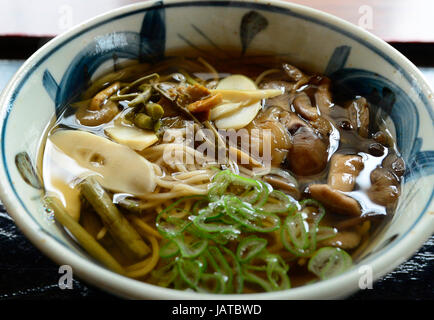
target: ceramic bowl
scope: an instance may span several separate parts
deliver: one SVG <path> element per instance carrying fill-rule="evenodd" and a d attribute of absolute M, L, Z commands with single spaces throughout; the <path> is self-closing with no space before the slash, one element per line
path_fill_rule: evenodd
<path fill-rule="evenodd" d="M 164 299 L 325 299 L 342 298 L 359 289 L 361 277 L 367 269 L 374 280 L 390 271 L 411 256 L 434 231 L 433 197 L 434 149 L 433 119 L 433 93 L 417 68 L 403 56 L 386 43 L 360 28 L 330 15 L 306 7 L 284 2 L 266 1 L 178 1 L 148 1 L 117 9 L 92 19 L 55 38 L 40 49 L 20 68 L 1 95 L 1 148 L 0 171 L 1 199 L 18 226 L 35 246 L 60 265 L 71 265 L 74 275 L 96 286 L 122 297 Z M 344 274 L 328 280 L 280 292 L 245 295 L 216 296 L 161 288 L 121 276 L 106 269 L 87 255 L 53 220 L 44 210 L 40 199 L 42 191 L 38 186 L 22 178 L 16 166 L 16 155 L 27 155 L 33 164 L 37 166 L 38 150 L 46 126 L 65 104 L 82 86 L 85 81 L 94 78 L 125 60 L 148 60 L 165 56 L 187 47 L 192 52 L 225 55 L 228 48 L 240 55 L 248 56 L 259 51 L 275 55 L 285 55 L 293 64 L 329 76 L 337 87 L 353 95 L 364 95 L 376 107 L 375 111 L 385 119 L 407 164 L 405 182 L 397 211 L 393 218 L 367 249 L 362 260 Z"/>

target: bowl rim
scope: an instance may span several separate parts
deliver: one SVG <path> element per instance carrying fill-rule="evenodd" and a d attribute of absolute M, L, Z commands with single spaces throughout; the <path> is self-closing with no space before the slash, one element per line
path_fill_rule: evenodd
<path fill-rule="evenodd" d="M 106 269 L 95 261 L 70 250 L 63 250 L 67 247 L 39 226 L 20 202 L 20 198 L 7 178 L 7 168 L 4 150 L 4 134 L 6 121 L 12 107 L 15 96 L 26 78 L 30 77 L 32 68 L 48 58 L 51 50 L 75 37 L 79 36 L 89 30 L 120 16 L 132 14 L 136 11 L 143 11 L 162 1 L 153 0 L 124 6 L 99 15 L 78 25 L 49 41 L 29 58 L 18 70 L 3 91 L 0 100 L 0 128 L 2 133 L 1 148 L 2 161 L 0 165 L 0 196 L 8 212 L 20 229 L 33 244 L 46 255 L 57 263 L 71 265 L 75 274 L 85 281 L 119 296 L 130 298 L 176 299 L 323 299 L 340 298 L 357 290 L 360 274 L 355 267 L 336 277 L 300 287 L 276 292 L 249 294 L 232 294 L 222 295 L 191 292 L 163 288 L 125 277 Z M 165 8 L 190 5 L 201 7 L 210 4 L 274 10 L 278 12 L 285 10 L 325 23 L 340 32 L 345 30 L 346 35 L 355 35 L 371 45 L 379 52 L 393 59 L 400 68 L 408 70 L 415 81 L 421 88 L 421 98 L 432 118 L 434 100 L 426 98 L 433 93 L 420 70 L 398 51 L 376 36 L 344 20 L 324 12 L 301 5 L 275 0 L 268 1 L 264 0 L 202 1 L 167 0 L 163 2 Z M 434 231 L 434 213 L 427 211 L 432 208 L 434 193 L 433 189 L 430 198 L 419 216 L 409 229 L 388 245 L 363 261 L 363 265 L 368 265 L 372 267 L 375 280 L 393 269 L 412 255 Z"/>

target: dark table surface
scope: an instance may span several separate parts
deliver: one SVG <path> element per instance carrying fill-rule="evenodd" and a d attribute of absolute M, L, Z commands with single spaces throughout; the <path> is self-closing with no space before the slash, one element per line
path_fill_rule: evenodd
<path fill-rule="evenodd" d="M 118 299 L 114 296 L 104 292 L 78 279 L 74 279 L 72 289 L 60 289 L 58 285 L 60 275 L 58 266 L 46 257 L 27 240 L 1 205 L 0 206 L 0 300 L 9 299 Z M 432 236 L 411 259 L 402 264 L 393 271 L 374 283 L 373 289 L 360 290 L 347 299 L 356 300 L 389 299 L 434 299 L 434 236 Z M 426 50 L 409 45 L 403 45 L 398 47 L 418 65 L 434 89 L 434 65 L 426 64 Z M 0 58 L 0 90 L 4 87 L 17 69 L 22 64 L 24 60 L 9 60 Z M 434 51 L 432 47 L 428 47 L 429 51 Z"/>

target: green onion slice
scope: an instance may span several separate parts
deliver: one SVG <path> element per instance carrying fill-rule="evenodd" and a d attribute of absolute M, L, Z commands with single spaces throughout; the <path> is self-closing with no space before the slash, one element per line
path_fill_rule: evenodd
<path fill-rule="evenodd" d="M 179 274 L 182 280 L 190 287 L 197 290 L 197 286 L 201 277 L 203 273 L 202 263 L 200 260 L 196 260 L 186 259 L 181 258 L 177 260 L 177 266 Z"/>
<path fill-rule="evenodd" d="M 325 247 L 318 250 L 311 258 L 308 263 L 308 270 L 315 274 L 322 280 L 327 279 L 342 273 L 351 267 L 352 263 L 352 259 L 350 255 L 343 250 L 339 248 L 329 247 Z"/>
<path fill-rule="evenodd" d="M 285 262 L 280 255 L 268 253 L 267 251 L 263 251 L 255 258 L 254 265 L 243 264 L 245 280 L 251 282 L 255 283 L 263 288 L 267 291 L 272 291 L 288 289 L 291 287 L 289 278 L 287 273 L 289 269 L 288 265 Z M 258 273 L 264 275 L 259 277 Z"/>
<path fill-rule="evenodd" d="M 236 256 L 241 263 L 247 262 L 259 254 L 265 248 L 267 244 L 267 240 L 265 239 L 254 236 L 249 236 L 249 237 L 242 239 L 237 248 L 236 255 Z"/>
<path fill-rule="evenodd" d="M 252 272 L 248 271 L 245 270 L 243 274 L 244 278 L 245 281 L 248 282 L 254 283 L 265 289 L 263 290 L 269 292 L 274 291 L 273 288 L 269 282 L 261 277 Z"/>
<path fill-rule="evenodd" d="M 224 276 L 225 283 L 225 287 L 228 290 L 232 290 L 233 271 L 226 259 L 218 247 L 214 246 L 209 246 L 207 254 L 207 257 L 211 266 L 212 266 L 215 271 L 215 274 L 220 274 Z"/>
<path fill-rule="evenodd" d="M 314 206 L 319 210 L 308 218 L 303 217 L 303 211 L 301 211 L 292 216 L 288 216 L 285 220 L 283 227 L 281 229 L 281 240 L 285 248 L 296 256 L 308 257 L 312 255 L 316 249 L 318 224 L 325 214 L 325 210 L 321 203 L 313 199 L 305 199 L 300 202 L 302 210 L 307 207 Z"/>
<path fill-rule="evenodd" d="M 336 228 L 325 226 L 319 226 L 317 229 L 317 233 L 316 237 L 317 241 L 318 242 L 332 238 L 336 236 L 338 231 Z"/>
<path fill-rule="evenodd" d="M 273 290 L 283 290 L 288 289 L 291 287 L 290 280 L 287 273 L 288 269 L 283 267 L 277 262 L 272 262 L 267 264 L 266 273 L 269 281 Z"/>
<path fill-rule="evenodd" d="M 174 238 L 180 236 L 183 232 L 191 223 L 191 222 L 182 218 L 189 214 L 183 209 L 183 205 L 186 200 L 193 199 L 204 200 L 205 196 L 196 196 L 190 196 L 184 197 L 178 200 L 163 210 L 157 215 L 156 222 L 156 226 L 159 232 L 164 236 L 168 238 Z M 178 214 L 181 212 L 182 213 L 182 217 Z"/>
<path fill-rule="evenodd" d="M 293 222 L 296 223 L 297 219 L 288 219 L 292 217 L 288 217 L 285 221 L 281 229 L 281 240 L 284 247 L 289 251 L 295 255 L 305 257 L 310 256 L 314 251 L 316 247 L 316 242 L 315 231 L 306 232 L 304 228 L 304 222 L 294 225 L 290 224 Z"/>
<path fill-rule="evenodd" d="M 291 285 L 290 286 L 290 281 L 287 273 L 289 269 L 288 265 L 285 262 L 280 255 L 266 253 L 262 255 L 266 263 L 266 274 L 269 282 L 273 291 L 289 289 Z"/>
<path fill-rule="evenodd" d="M 225 247 L 220 247 L 220 250 L 226 255 L 227 261 L 233 271 L 233 276 L 232 285 L 233 287 L 231 292 L 238 293 L 242 293 L 243 291 L 244 280 L 243 278 L 242 271 L 240 263 L 233 252 L 227 248 Z"/>
<path fill-rule="evenodd" d="M 160 249 L 160 257 L 163 258 L 169 258 L 174 256 L 178 254 L 179 252 L 179 248 L 175 241 L 171 240 L 162 245 Z"/>
<path fill-rule="evenodd" d="M 229 216 L 250 231 L 265 232 L 270 232 L 279 229 L 280 225 L 280 218 L 276 215 L 271 213 L 267 213 L 257 209 L 253 208 L 250 204 L 244 202 L 234 196 L 225 196 L 224 201 L 226 212 Z"/>
<path fill-rule="evenodd" d="M 318 212 L 313 216 L 312 221 L 313 224 L 319 224 L 319 223 L 324 216 L 325 215 L 325 211 L 324 207 L 321 203 L 316 200 L 312 199 L 305 199 L 301 201 L 300 200 L 301 210 L 302 210 L 307 207 L 316 207 L 318 210 Z"/>
<path fill-rule="evenodd" d="M 302 214 L 299 212 L 293 216 L 289 216 L 285 219 L 284 226 L 287 230 L 290 239 L 296 248 L 300 249 L 304 249 L 308 248 L 309 244 L 308 232 L 309 228 L 308 224 L 303 218 Z"/>
<path fill-rule="evenodd" d="M 216 215 L 216 211 L 209 207 L 199 210 L 199 215 L 194 218 L 193 223 L 198 229 L 202 231 L 211 233 L 220 232 L 230 232 L 234 234 L 239 234 L 240 230 L 233 225 L 222 223 L 211 222 L 207 222 L 208 220 L 217 218 L 221 216 L 222 212 L 218 209 L 218 215 Z"/>
<path fill-rule="evenodd" d="M 266 201 L 269 192 L 269 188 L 266 184 L 254 179 L 244 177 L 234 174 L 228 170 L 224 170 L 215 175 L 208 193 L 208 196 L 211 201 L 215 201 L 219 200 L 221 196 L 225 195 L 228 188 L 232 185 L 232 186 L 242 188 L 243 192 L 239 195 L 243 201 L 253 204 L 262 205 Z"/>
<path fill-rule="evenodd" d="M 212 274 L 208 273 L 204 273 L 200 279 L 197 287 L 197 291 L 202 292 L 208 293 L 221 294 L 226 293 L 226 280 L 224 275 L 217 273 Z"/>
<path fill-rule="evenodd" d="M 155 279 L 158 286 L 167 287 L 175 280 L 178 275 L 178 269 L 176 263 L 177 262 L 173 260 L 159 269 L 156 269 L 151 272 L 151 276 Z"/>
<path fill-rule="evenodd" d="M 298 203 L 295 199 L 288 195 L 278 190 L 273 190 L 269 195 L 268 200 L 262 207 L 263 210 L 270 213 L 282 214 L 286 214 L 290 215 L 294 213 L 299 207 Z"/>
<path fill-rule="evenodd" d="M 203 253 L 206 249 L 208 245 L 208 239 L 201 239 L 195 240 L 190 243 L 186 243 L 184 239 L 184 236 L 178 236 L 180 237 L 173 238 L 173 240 L 177 245 L 179 248 L 182 257 L 187 258 L 193 258 L 197 257 Z"/>

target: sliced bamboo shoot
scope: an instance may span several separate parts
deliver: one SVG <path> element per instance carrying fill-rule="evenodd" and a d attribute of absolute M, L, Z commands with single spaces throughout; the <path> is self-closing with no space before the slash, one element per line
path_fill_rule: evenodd
<path fill-rule="evenodd" d="M 105 133 L 112 139 L 117 142 L 138 151 L 141 151 L 157 142 L 158 138 L 153 131 L 143 130 L 139 128 L 135 127 L 131 127 L 116 125 L 117 126 L 106 128 Z"/>
<path fill-rule="evenodd" d="M 216 89 L 225 90 L 257 90 L 257 87 L 255 83 L 249 78 L 243 75 L 239 75 L 235 74 L 227 77 L 221 80 L 218 84 Z"/>
<path fill-rule="evenodd" d="M 261 104 L 259 102 L 241 108 L 238 110 L 214 121 L 215 125 L 218 129 L 239 129 L 244 127 L 248 125 L 254 119 L 261 108 Z"/>
<path fill-rule="evenodd" d="M 215 90 L 210 90 L 214 93 L 221 93 L 224 102 L 211 110 L 211 118 L 215 123 L 216 127 L 220 129 L 239 129 L 244 127 L 247 125 L 254 119 L 261 108 L 261 100 L 264 99 L 273 97 L 283 94 L 280 90 L 271 89 L 263 90 L 259 90 L 254 82 L 250 79 L 242 75 L 232 75 L 220 81 Z"/>
<path fill-rule="evenodd" d="M 49 137 L 50 141 L 67 156 L 75 161 L 79 167 L 86 169 L 81 174 L 81 178 L 96 173 L 96 179 L 103 187 L 112 191 L 126 193 L 139 197 L 153 191 L 156 185 L 154 171 L 151 163 L 131 149 L 126 146 L 113 142 L 108 139 L 87 132 L 74 130 L 62 130 L 56 132 Z"/>
<path fill-rule="evenodd" d="M 252 103 L 257 102 L 263 99 L 271 98 L 282 94 L 282 91 L 278 89 L 267 89 L 245 90 L 233 90 L 227 89 L 223 90 L 215 89 L 210 91 L 215 94 L 219 93 L 222 95 L 223 101 L 238 102 L 247 105 Z"/>
<path fill-rule="evenodd" d="M 212 109 L 211 110 L 210 115 L 210 119 L 213 120 L 217 119 L 237 110 L 237 109 L 241 107 L 243 105 L 239 102 L 235 102 L 237 103 L 228 102 L 230 103 L 224 103 Z"/>

